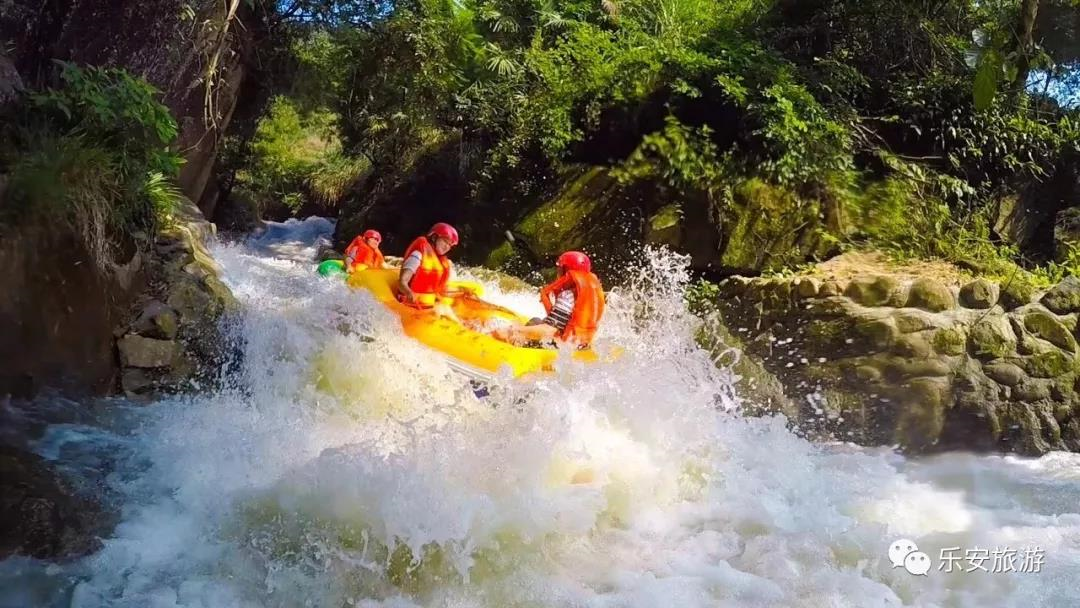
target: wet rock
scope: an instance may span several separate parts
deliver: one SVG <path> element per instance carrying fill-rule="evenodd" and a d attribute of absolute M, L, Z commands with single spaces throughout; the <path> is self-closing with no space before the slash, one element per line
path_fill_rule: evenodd
<path fill-rule="evenodd" d="M 147 370 L 138 368 L 125 368 L 121 375 L 121 387 L 125 394 L 129 396 L 144 394 L 158 386 L 156 381 Z"/>
<path fill-rule="evenodd" d="M 1050 313 L 1040 310 L 1033 310 L 1024 315 L 1023 322 L 1026 329 L 1033 334 L 1068 352 L 1075 353 L 1077 349 L 1077 343 L 1069 330 Z"/>
<path fill-rule="evenodd" d="M 864 306 L 875 306 L 894 305 L 903 300 L 902 286 L 896 278 L 886 275 L 881 276 L 861 277 L 852 280 L 844 291 L 845 296 Z"/>
<path fill-rule="evenodd" d="M 946 407 L 949 401 L 950 384 L 948 380 L 943 378 L 916 378 L 909 381 L 908 391 L 903 400 L 903 407 L 899 413 L 895 436 L 898 443 L 913 451 L 923 451 L 935 446 L 944 428 Z"/>
<path fill-rule="evenodd" d="M 317 250 L 315 258 L 315 262 L 322 262 L 328 260 L 343 260 L 344 258 L 343 254 L 339 253 L 333 246 L 327 245 L 322 245 Z"/>
<path fill-rule="evenodd" d="M 996 382 L 1005 386 L 1015 386 L 1021 383 L 1026 377 L 1025 373 L 1019 366 L 1005 362 L 995 362 L 986 365 L 983 369 L 986 375 Z"/>
<path fill-rule="evenodd" d="M 35 454 L 7 447 L 0 447 L 0 559 L 16 554 L 43 559 L 69 558 L 84 555 L 97 550 L 100 546 L 97 536 L 105 519 L 96 503 L 78 496 L 49 468 L 48 463 Z"/>
<path fill-rule="evenodd" d="M 148 338 L 133 334 L 129 334 L 119 340 L 118 345 L 122 365 L 126 367 L 149 368 L 167 367 L 171 364 L 179 352 L 177 342 L 169 340 L 160 340 Z"/>
<path fill-rule="evenodd" d="M 1051 311 L 1057 314 L 1064 314 L 1080 312 L 1080 278 L 1073 276 L 1069 276 L 1048 291 L 1041 299 L 1041 303 Z"/>
<path fill-rule="evenodd" d="M 935 280 L 927 278 L 918 278 L 910 285 L 906 306 L 936 312 L 952 309 L 956 307 L 955 297 L 950 289 L 943 284 Z"/>
<path fill-rule="evenodd" d="M 1000 288 L 998 284 L 984 279 L 977 279 L 961 287 L 960 293 L 960 301 L 963 306 L 975 309 L 989 309 L 997 303 L 1000 295 Z"/>
<path fill-rule="evenodd" d="M 137 319 L 132 325 L 131 330 L 143 336 L 157 339 L 172 340 L 177 336 L 178 326 L 178 319 L 175 311 L 161 302 L 153 299 L 145 306 Z"/>
<path fill-rule="evenodd" d="M 972 328 L 968 336 L 968 348 L 970 353 L 977 358 L 987 360 L 1004 357 L 1015 350 L 1017 343 L 1017 338 L 1009 322 L 1004 316 L 990 315 L 978 321 Z"/>

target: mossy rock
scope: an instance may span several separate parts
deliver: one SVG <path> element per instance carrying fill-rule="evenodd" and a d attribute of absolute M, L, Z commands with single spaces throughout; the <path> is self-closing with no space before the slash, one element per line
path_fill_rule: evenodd
<path fill-rule="evenodd" d="M 879 351 L 889 350 L 898 340 L 900 333 L 892 319 L 886 318 L 860 322 L 855 325 L 854 331 L 862 338 L 861 342 L 869 349 Z"/>
<path fill-rule="evenodd" d="M 807 324 L 805 334 L 808 340 L 808 346 L 818 352 L 823 352 L 838 347 L 845 346 L 848 339 L 853 338 L 853 332 L 854 322 L 848 318 L 840 318 L 836 319 L 814 319 Z"/>
<path fill-rule="evenodd" d="M 1000 285 L 982 278 L 973 281 L 963 286 L 960 291 L 960 301 L 963 306 L 975 309 L 988 309 L 996 304 L 1000 296 Z"/>
<path fill-rule="evenodd" d="M 1041 303 L 1054 313 L 1061 314 L 1080 312 L 1080 278 L 1069 276 L 1049 290 L 1041 299 Z"/>
<path fill-rule="evenodd" d="M 999 384 L 1006 386 L 1015 386 L 1026 380 L 1026 375 L 1021 367 L 1012 363 L 1001 361 L 989 363 L 982 368 L 985 375 Z"/>
<path fill-rule="evenodd" d="M 668 204 L 659 209 L 649 220 L 646 236 L 646 240 L 651 244 L 666 245 L 672 248 L 678 248 L 681 243 L 681 237 L 683 217 L 682 207 L 678 204 Z"/>
<path fill-rule="evenodd" d="M 950 376 L 955 370 L 955 366 L 948 361 L 941 358 L 916 358 L 888 357 L 883 359 L 885 374 L 888 379 L 896 381 L 919 377 L 943 377 Z"/>
<path fill-rule="evenodd" d="M 931 344 L 936 352 L 940 354 L 952 356 L 962 355 L 965 351 L 967 339 L 966 331 L 959 327 L 947 327 L 935 331 L 931 339 Z"/>
<path fill-rule="evenodd" d="M 1023 359 L 1025 371 L 1032 376 L 1038 378 L 1052 378 L 1061 376 L 1074 370 L 1075 366 L 1075 358 L 1060 351 L 1054 351 L 1039 353 Z"/>
<path fill-rule="evenodd" d="M 870 307 L 891 305 L 895 306 L 902 305 L 904 298 L 901 284 L 896 278 L 885 275 L 873 276 L 857 277 L 850 282 L 844 291 L 844 295 L 862 305 Z"/>
<path fill-rule="evenodd" d="M 1017 344 L 1017 339 L 1009 322 L 1004 316 L 996 315 L 990 315 L 976 323 L 971 329 L 968 336 L 968 348 L 970 353 L 977 358 L 987 360 L 1004 357 L 1014 352 Z"/>
<path fill-rule="evenodd" d="M 589 239 L 590 229 L 606 228 L 617 231 L 617 226 L 601 226 L 590 219 L 602 206 L 610 204 L 612 196 L 620 189 L 617 181 L 602 167 L 592 167 L 571 175 L 563 188 L 550 200 L 538 206 L 515 225 L 514 232 L 526 240 L 532 251 L 542 258 L 553 258 L 563 251 L 571 249 L 582 249 L 599 241 Z"/>
<path fill-rule="evenodd" d="M 948 319 L 917 309 L 897 309 L 892 315 L 899 330 L 903 333 L 911 333 L 946 327 L 949 323 Z"/>
<path fill-rule="evenodd" d="M 504 240 L 501 244 L 492 250 L 487 256 L 483 264 L 485 267 L 498 270 L 502 268 L 518 255 L 514 245 L 508 240 Z"/>
<path fill-rule="evenodd" d="M 798 277 L 793 283 L 793 291 L 796 296 L 801 299 L 810 299 L 817 298 L 821 290 L 821 282 L 817 279 L 810 277 Z"/>
<path fill-rule="evenodd" d="M 1006 310 L 1011 310 L 1031 303 L 1038 291 L 1037 287 L 1026 278 L 1018 274 L 1018 275 L 1007 281 L 1002 285 L 999 301 Z"/>
<path fill-rule="evenodd" d="M 907 303 L 908 307 L 921 309 L 936 312 L 952 309 L 956 307 L 956 298 L 948 287 L 938 281 L 924 277 L 914 280 L 909 289 Z"/>
<path fill-rule="evenodd" d="M 914 358 L 924 358 L 929 357 L 932 353 L 932 349 L 929 340 L 924 336 L 915 332 L 914 334 L 907 334 L 898 336 L 891 350 L 895 354 L 905 357 Z"/>
<path fill-rule="evenodd" d="M 1048 312 L 1040 310 L 1033 310 L 1024 315 L 1023 322 L 1026 329 L 1033 334 L 1068 352 L 1073 353 L 1077 352 L 1077 342 L 1065 325 L 1060 322 Z"/>
<path fill-rule="evenodd" d="M 830 297 L 842 295 L 844 288 L 839 282 L 830 279 L 823 282 L 819 291 L 819 297 Z"/>
<path fill-rule="evenodd" d="M 944 378 L 913 378 L 908 384 L 908 388 L 899 406 L 901 410 L 898 415 L 896 430 L 894 436 L 895 441 L 908 450 L 923 451 L 930 449 L 939 441 L 945 422 L 945 413 L 950 401 L 950 382 Z"/>
<path fill-rule="evenodd" d="M 793 191 L 756 179 L 749 179 L 733 187 L 733 200 L 723 210 L 724 240 L 719 262 L 722 266 L 744 272 L 780 267 L 802 260 L 811 244 L 806 243 L 804 237 L 815 232 L 807 226 L 814 226 L 819 222 L 817 201 L 801 200 Z"/>

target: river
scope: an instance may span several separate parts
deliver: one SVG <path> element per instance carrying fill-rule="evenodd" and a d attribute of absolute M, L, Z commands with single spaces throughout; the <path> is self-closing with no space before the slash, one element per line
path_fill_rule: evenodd
<path fill-rule="evenodd" d="M 688 276 L 678 255 L 647 253 L 635 280 L 611 292 L 600 343 L 625 347 L 619 360 L 595 368 L 572 362 L 532 383 L 495 379 L 488 396 L 478 395 L 435 354 L 405 337 L 390 316 L 370 299 L 314 272 L 313 250 L 333 229 L 326 219 L 278 223 L 245 244 L 215 245 L 214 254 L 244 310 L 229 330 L 244 353 L 243 365 L 226 376 L 224 387 L 142 405 L 119 399 L 42 406 L 81 412 L 53 422 L 32 447 L 117 510 L 119 523 L 98 553 L 61 565 L 14 557 L 0 563 L 0 607 L 42 606 L 159 608 L 174 607 L 440 607 L 957 606 L 1079 606 L 1080 598 L 1080 454 L 1053 453 L 1038 459 L 964 454 L 908 459 L 889 449 L 809 442 L 788 431 L 782 419 L 742 417 L 731 374 L 693 344 L 698 321 L 680 303 Z M 911 539 L 932 563 L 924 576 L 892 564 L 888 548 L 898 539 Z M 490 289 L 490 298 L 534 314 L 540 309 L 534 294 Z"/>

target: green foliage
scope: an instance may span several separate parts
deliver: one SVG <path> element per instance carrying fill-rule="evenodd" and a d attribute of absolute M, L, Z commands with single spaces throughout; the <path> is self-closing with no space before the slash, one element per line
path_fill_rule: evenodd
<path fill-rule="evenodd" d="M 259 122 L 250 145 L 250 156 L 245 167 L 237 176 L 238 184 L 252 193 L 263 208 L 280 203 L 294 213 L 298 211 L 309 201 L 326 208 L 332 208 L 367 171 L 369 164 L 366 158 L 349 156 L 343 152 L 337 130 L 337 116 L 326 109 L 301 112 L 292 98 L 280 96 L 272 100 L 267 113 Z"/>
<path fill-rule="evenodd" d="M 57 62 L 62 68 L 60 76 L 64 86 L 30 95 L 30 102 L 39 110 L 51 116 L 59 129 L 75 133 L 82 133 L 94 140 L 117 149 L 123 162 L 121 172 L 137 172 L 145 168 L 171 176 L 176 174 L 181 163 L 180 156 L 168 148 L 177 135 L 177 125 L 167 108 L 157 101 L 158 91 L 144 80 L 134 77 L 124 70 L 114 68 L 82 67 L 66 62 Z"/>
<path fill-rule="evenodd" d="M 1025 70 L 1056 69 L 1070 58 L 1070 37 L 1040 30 L 1037 37 L 1054 41 L 1044 49 L 1032 48 L 1015 33 L 1020 13 L 1016 2 L 896 2 L 892 0 L 656 0 L 413 0 L 399 4 L 363 28 L 331 28 L 294 49 L 330 92 L 344 147 L 368 158 L 374 179 L 420 170 L 414 160 L 437 144 L 457 143 L 459 176 L 484 208 L 511 207 L 538 193 L 551 196 L 568 165 L 602 166 L 627 186 L 647 181 L 675 203 L 707 197 L 729 243 L 733 231 L 761 231 L 730 216 L 738 184 L 753 184 L 778 206 L 773 212 L 798 219 L 790 244 L 796 255 L 776 258 L 794 264 L 807 253 L 862 246 L 884 248 L 895 255 L 945 258 L 1009 274 L 1025 259 L 991 230 L 991 205 L 1002 195 L 1066 180 L 1080 168 L 1080 137 L 1075 116 L 1044 96 L 1015 86 Z M 326 154 L 306 182 L 336 193 L 360 165 Z M 298 182 L 297 165 L 278 152 L 303 148 L 291 142 L 276 152 L 261 147 L 266 183 Z M 297 140 L 282 133 L 260 136 L 267 142 Z"/>
<path fill-rule="evenodd" d="M 59 227 L 79 237 L 92 259 L 104 272 L 113 269 L 120 245 L 133 241 L 148 245 L 160 224 L 168 221 L 182 196 L 172 181 L 180 165 L 179 157 L 170 147 L 178 129 L 168 110 L 156 100 L 157 92 L 146 82 L 118 69 L 86 68 L 61 62 L 60 87 L 31 93 L 12 110 L 14 118 L 3 125 L 4 144 L 0 149 L 0 172 L 9 174 L 8 186 L 0 213 L 0 221 L 39 228 L 54 234 Z"/>
<path fill-rule="evenodd" d="M 625 183 L 641 180 L 654 180 L 663 182 L 685 196 L 702 191 L 713 198 L 723 185 L 724 167 L 717 154 L 716 147 L 709 139 L 710 130 L 707 125 L 694 130 L 682 124 L 673 116 L 668 116 L 664 131 L 646 135 L 642 142 L 621 167 L 612 171 L 613 175 Z"/>

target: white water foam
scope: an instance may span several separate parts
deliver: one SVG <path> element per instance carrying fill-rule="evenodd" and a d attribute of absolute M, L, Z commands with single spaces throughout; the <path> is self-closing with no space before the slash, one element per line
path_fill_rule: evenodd
<path fill-rule="evenodd" d="M 437 354 L 404 337 L 392 316 L 363 294 L 314 273 L 313 250 L 332 225 L 319 219 L 275 225 L 247 245 L 219 246 L 214 252 L 245 311 L 236 331 L 246 358 L 226 390 L 134 408 L 118 404 L 113 426 L 62 425 L 50 430 L 37 448 L 61 461 L 68 446 L 97 440 L 116 460 L 106 482 L 121 508 L 121 522 L 97 554 L 59 567 L 21 559 L 0 562 L 0 605 L 167 607 L 274 606 L 596 606 L 1080 606 L 1080 589 L 1070 576 L 1080 564 L 1080 456 L 1056 453 L 1037 460 L 956 454 L 911 461 L 886 450 L 810 443 L 789 432 L 781 418 L 742 418 L 730 371 L 718 369 L 692 339 L 697 322 L 680 303 L 687 278 L 682 257 L 657 251 L 648 254 L 635 282 L 611 292 L 598 347 L 625 346 L 624 356 L 604 367 L 562 362 L 556 373 L 527 383 L 498 379 L 489 397 L 481 398 Z M 1040 573 L 946 573 L 935 568 L 942 548 L 1037 547 L 1046 553 Z M 887 547 L 901 536 L 912 539 L 936 561 L 928 576 L 914 576 L 888 562 Z M 489 286 L 489 298 L 533 315 L 540 309 L 534 293 L 504 293 Z"/>

